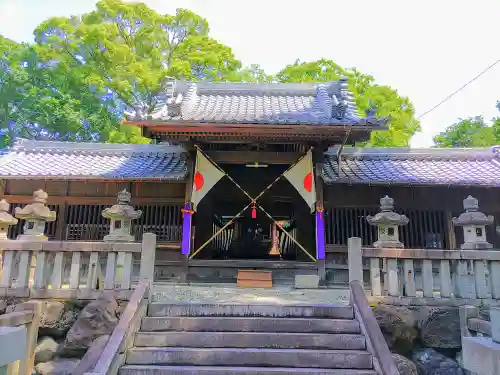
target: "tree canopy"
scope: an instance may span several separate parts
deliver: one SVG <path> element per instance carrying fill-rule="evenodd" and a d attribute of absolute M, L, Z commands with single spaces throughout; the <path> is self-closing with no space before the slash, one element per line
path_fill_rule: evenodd
<path fill-rule="evenodd" d="M 178 9 L 175 15 L 160 14 L 142 3 L 133 3 L 116 0 L 102 0 L 97 3 L 94 11 L 79 16 L 50 18 L 39 25 L 34 31 L 35 41 L 31 44 L 19 44 L 0 36 L 0 115 L 0 133 L 3 144 L 7 144 L 17 137 L 69 140 L 143 143 L 149 141 L 140 136 L 138 129 L 121 127 L 120 123 L 125 107 L 133 107 L 137 100 L 152 107 L 166 77 L 192 80 L 255 82 L 327 82 L 346 76 L 361 112 L 374 105 L 377 109 L 377 116 L 392 116 L 389 131 L 375 132 L 367 146 L 408 146 L 412 135 L 420 129 L 412 103 L 393 89 L 376 83 L 374 77 L 363 74 L 355 69 L 344 69 L 333 61 L 324 59 L 312 62 L 297 62 L 287 66 L 275 75 L 268 75 L 257 63 L 244 68 L 230 48 L 210 37 L 208 21 L 187 9 Z"/>
<path fill-rule="evenodd" d="M 467 147 L 471 148 L 476 147 L 486 147 L 500 144 L 500 117 L 493 118 L 489 124 L 484 119 L 482 116 L 477 116 L 458 120 L 457 122 L 449 126 L 443 131 L 436 135 L 433 139 L 435 146 L 442 148 L 463 147 Z M 497 107 L 500 111 L 500 101 L 497 105 Z"/>

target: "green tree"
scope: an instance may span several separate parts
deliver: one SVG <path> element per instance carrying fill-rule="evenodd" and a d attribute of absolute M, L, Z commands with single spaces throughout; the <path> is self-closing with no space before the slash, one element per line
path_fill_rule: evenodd
<path fill-rule="evenodd" d="M 492 119 L 492 125 L 487 125 L 482 116 L 477 116 L 464 119 L 459 119 L 459 121 L 449 126 L 433 138 L 436 147 L 444 148 L 455 147 L 485 147 L 495 145 L 499 143 L 500 129 L 500 119 L 499 117 Z"/>
<path fill-rule="evenodd" d="M 227 80 L 241 67 L 241 63 L 233 56 L 231 49 L 209 37 L 208 21 L 188 10 L 179 9 L 175 15 L 159 14 L 142 3 L 130 3 L 117 0 L 102 0 L 97 3 L 94 11 L 80 16 L 50 18 L 35 29 L 35 38 L 38 49 L 44 57 L 45 61 L 53 61 L 58 65 L 59 69 L 67 74 L 75 74 L 99 94 L 112 96 L 118 105 L 133 107 L 139 102 L 152 109 L 157 99 L 157 94 L 163 89 L 162 84 L 167 77 L 182 78 L 192 80 L 210 80 L 214 81 Z"/>
<path fill-rule="evenodd" d="M 347 69 L 343 68 L 331 60 L 322 59 L 314 62 L 303 62 L 297 61 L 293 64 L 286 67 L 274 76 L 277 82 L 327 82 L 336 80 L 343 76 L 347 77 L 358 108 L 362 112 L 374 105 L 377 109 L 377 116 L 392 116 L 388 131 L 377 131 L 372 133 L 371 140 L 365 145 L 377 147 L 402 147 L 409 146 L 411 138 L 420 128 L 419 121 L 415 119 L 415 108 L 408 98 L 400 96 L 397 91 L 388 86 L 378 85 L 372 76 L 360 73 L 357 69 Z"/>

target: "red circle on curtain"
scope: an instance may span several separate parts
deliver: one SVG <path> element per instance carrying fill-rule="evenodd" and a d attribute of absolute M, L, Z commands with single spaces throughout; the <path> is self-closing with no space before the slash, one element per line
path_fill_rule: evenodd
<path fill-rule="evenodd" d="M 194 179 L 195 191 L 198 191 L 202 189 L 204 184 L 204 178 L 202 174 L 198 171 L 195 174 Z"/>
<path fill-rule="evenodd" d="M 305 177 L 303 183 L 304 188 L 307 192 L 311 192 L 312 190 L 313 181 L 312 172 L 309 172 Z"/>

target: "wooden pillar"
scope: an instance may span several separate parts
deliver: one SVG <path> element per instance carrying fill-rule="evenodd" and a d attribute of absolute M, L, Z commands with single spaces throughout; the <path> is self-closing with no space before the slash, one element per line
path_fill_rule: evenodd
<path fill-rule="evenodd" d="M 326 282 L 326 253 L 324 253 L 325 236 L 324 225 L 325 216 L 323 212 L 318 212 L 318 208 L 323 211 L 324 207 L 324 192 L 323 179 L 321 175 L 324 164 L 324 159 L 323 148 L 315 149 L 313 157 L 315 164 L 315 174 L 316 196 L 317 206 L 315 231 L 316 235 L 316 254 L 318 270 L 318 275 L 320 279 L 320 285 L 324 285 Z M 319 226 L 318 224 L 318 220 L 322 220 L 323 225 Z"/>
<path fill-rule="evenodd" d="M 452 222 L 452 215 L 450 211 L 446 211 L 446 220 L 448 245 L 450 250 L 458 249 L 457 248 L 456 237 L 455 232 L 455 228 Z"/>
<path fill-rule="evenodd" d="M 0 178 L 0 200 L 5 194 L 6 180 L 1 180 Z"/>

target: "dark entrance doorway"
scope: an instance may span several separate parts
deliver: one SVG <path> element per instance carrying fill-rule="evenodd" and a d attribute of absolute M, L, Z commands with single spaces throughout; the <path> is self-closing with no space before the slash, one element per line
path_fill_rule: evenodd
<path fill-rule="evenodd" d="M 254 219 L 250 208 L 236 218 L 235 217 L 250 201 L 228 178 L 223 178 L 207 195 L 199 205 L 196 216 L 195 231 L 195 248 L 201 246 L 215 233 L 233 218 L 234 222 L 215 238 L 196 258 L 201 259 L 267 259 L 300 260 L 307 261 L 309 257 L 286 235 L 276 228 L 271 220 L 258 208 Z M 288 181 L 283 178 L 275 184 L 259 199 L 258 203 L 295 239 L 303 246 L 310 251 L 314 248 L 314 220 L 306 204 Z M 289 165 L 270 165 L 258 168 L 241 165 L 221 165 L 222 169 L 236 181 L 250 196 L 255 197 L 287 169 Z M 270 252 L 273 246 L 280 251 Z"/>

